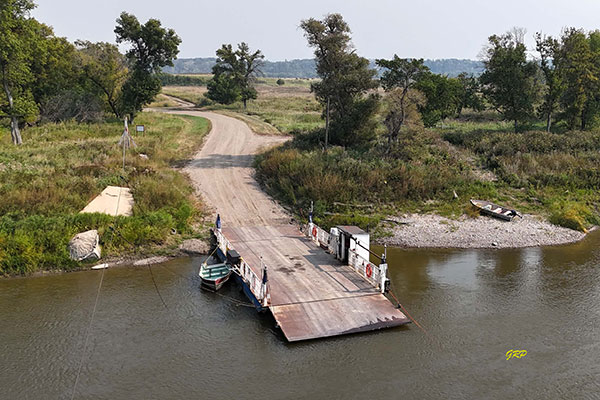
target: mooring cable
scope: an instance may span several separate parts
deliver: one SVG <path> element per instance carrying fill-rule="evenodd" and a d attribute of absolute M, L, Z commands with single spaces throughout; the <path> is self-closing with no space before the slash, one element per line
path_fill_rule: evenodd
<path fill-rule="evenodd" d="M 396 302 L 399 308 L 401 308 L 405 315 L 432 341 L 436 343 L 439 347 L 442 347 L 440 343 L 424 328 L 410 315 L 406 309 L 400 302 L 394 293 L 394 287 L 393 282 L 390 278 L 390 284 L 391 288 L 388 292 L 393 298 Z"/>
<path fill-rule="evenodd" d="M 157 286 L 152 270 L 151 265 L 148 265 L 148 269 L 150 273 L 155 289 L 165 309 L 168 309 L 168 307 L 163 298 Z"/>
<path fill-rule="evenodd" d="M 392 291 L 389 291 L 390 295 L 393 297 L 397 304 L 415 325 L 420 329 L 427 335 L 429 336 L 429 333 L 412 317 L 405 308 L 399 301 Z"/>
<path fill-rule="evenodd" d="M 82 369 L 85 357 L 87 347 L 96 310 L 103 281 L 105 269 L 103 268 L 100 281 L 97 292 L 95 301 L 87 331 L 83 349 L 82 353 L 82 357 L 80 363 L 72 393 L 71 400 L 73 400 L 75 396 L 76 390 Z"/>
<path fill-rule="evenodd" d="M 248 307 L 255 308 L 254 304 L 233 298 L 217 292 L 212 292 L 219 296 L 233 303 L 237 306 L 243 306 Z M 172 274 L 186 279 L 190 277 L 184 275 L 174 272 L 169 268 L 165 266 L 162 267 L 164 268 Z"/>
<path fill-rule="evenodd" d="M 251 303 L 246 302 L 227 296 L 217 292 L 213 292 L 217 295 L 233 303 L 237 306 L 243 306 L 248 307 L 255 308 L 255 305 Z"/>

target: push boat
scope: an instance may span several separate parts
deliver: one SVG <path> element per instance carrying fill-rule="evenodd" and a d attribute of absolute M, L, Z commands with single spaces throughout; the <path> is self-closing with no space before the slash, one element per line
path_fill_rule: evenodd
<path fill-rule="evenodd" d="M 201 267 L 199 273 L 201 280 L 201 286 L 205 288 L 210 290 L 215 291 L 219 290 L 228 280 L 231 274 L 231 269 L 227 263 L 220 263 L 208 265 L 206 261 L 200 265 Z"/>
<path fill-rule="evenodd" d="M 508 221 L 511 221 L 515 217 L 522 217 L 516 210 L 506 208 L 487 201 L 471 199 L 470 201 L 472 205 L 479 209 L 482 214 L 485 214 Z"/>

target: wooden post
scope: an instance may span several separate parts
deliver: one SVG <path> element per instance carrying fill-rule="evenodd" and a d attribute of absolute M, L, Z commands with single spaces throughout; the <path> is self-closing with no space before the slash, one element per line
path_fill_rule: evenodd
<path fill-rule="evenodd" d="M 326 118 L 326 122 L 325 141 L 325 150 L 327 150 L 328 146 L 329 127 L 330 121 L 330 98 L 328 95 L 327 99 Z"/>

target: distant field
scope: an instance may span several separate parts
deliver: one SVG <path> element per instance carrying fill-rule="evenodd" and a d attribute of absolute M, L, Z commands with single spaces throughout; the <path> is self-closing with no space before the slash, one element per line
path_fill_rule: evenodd
<path fill-rule="evenodd" d="M 162 93 L 171 96 L 179 98 L 193 103 L 198 104 L 203 97 L 204 93 L 206 93 L 206 87 L 200 86 L 164 86 L 162 89 Z"/>
<path fill-rule="evenodd" d="M 148 107 L 152 108 L 171 107 L 177 107 L 179 104 L 162 93 L 157 96 L 153 102 L 148 105 Z"/>
<path fill-rule="evenodd" d="M 315 78 L 279 78 L 261 77 L 257 79 L 257 84 L 262 85 L 274 86 L 278 86 L 277 81 L 281 79 L 285 82 L 283 86 L 306 87 L 310 88 L 310 84 L 319 80 Z M 190 77 L 195 78 L 201 78 L 204 80 L 208 80 L 212 78 L 213 74 L 174 74 L 174 76 Z"/>
<path fill-rule="evenodd" d="M 252 129 L 259 133 L 273 133 L 271 125 L 278 131 L 283 133 L 306 132 L 323 126 L 324 122 L 321 118 L 321 109 L 310 90 L 310 85 L 315 79 L 284 79 L 285 85 L 278 85 L 276 78 L 261 78 L 256 85 L 258 93 L 258 98 L 248 102 L 248 108 L 244 109 L 241 102 L 230 105 L 211 104 L 203 108 L 207 110 L 226 111 L 230 116 L 243 115 L 239 118 L 249 123 Z M 162 88 L 164 94 L 180 98 L 200 105 L 207 88 L 196 86 L 192 87 L 184 86 L 166 86 Z"/>

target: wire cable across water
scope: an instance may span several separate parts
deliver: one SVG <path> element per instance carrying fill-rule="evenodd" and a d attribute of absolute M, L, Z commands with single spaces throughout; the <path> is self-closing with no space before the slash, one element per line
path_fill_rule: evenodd
<path fill-rule="evenodd" d="M 80 363 L 72 393 L 71 400 L 74 399 L 78 383 L 81 373 L 84 362 L 86 352 L 88 344 L 89 338 L 97 307 L 100 293 L 104 277 L 105 269 L 102 270 L 101 278 L 99 283 L 95 301 L 90 320 L 87 331 L 83 349 Z"/>

